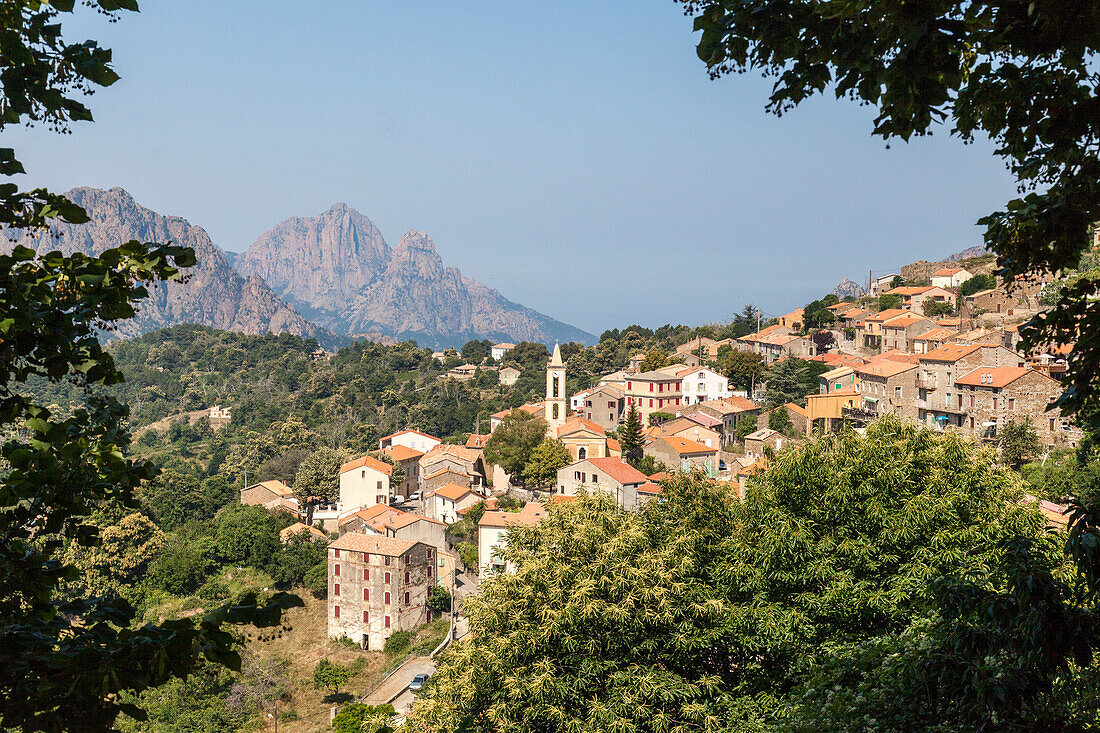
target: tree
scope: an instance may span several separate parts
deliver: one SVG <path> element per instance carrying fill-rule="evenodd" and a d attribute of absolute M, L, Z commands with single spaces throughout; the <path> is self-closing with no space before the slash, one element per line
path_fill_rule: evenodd
<path fill-rule="evenodd" d="M 302 531 L 290 537 L 286 543 L 282 543 L 273 554 L 265 569 L 271 577 L 276 586 L 282 588 L 290 588 L 303 584 L 307 574 L 313 567 L 326 563 L 326 547 L 324 543 L 316 541 L 311 533 Z"/>
<path fill-rule="evenodd" d="M 318 599 L 323 599 L 327 598 L 328 581 L 328 568 L 327 561 L 318 564 L 309 569 L 303 576 L 303 585 L 310 590 L 312 595 Z"/>
<path fill-rule="evenodd" d="M 1096 699 L 1079 708 L 1052 692 L 1054 684 L 1087 684 L 1089 678 L 1068 664 L 1078 643 L 1096 628 L 1091 612 L 1052 573 L 1060 562 L 1036 509 L 1021 504 L 1013 477 L 995 468 L 989 451 L 979 451 L 957 435 L 931 432 L 889 418 L 871 424 L 863 437 L 851 432 L 793 446 L 749 484 L 744 503 L 730 486 L 682 476 L 663 483 L 662 501 L 637 512 L 622 512 L 608 495 L 581 496 L 576 503 L 551 506 L 541 524 L 511 528 L 503 556 L 515 569 L 486 583 L 465 603 L 472 639 L 445 652 L 409 720 L 412 730 L 512 729 L 535 717 L 567 730 L 649 730 L 654 720 L 678 721 L 679 729 L 770 730 L 824 715 L 844 730 L 1066 730 L 1095 717 Z M 873 665 L 900 685 L 899 701 L 888 701 L 886 684 L 868 700 L 846 680 Z M 1036 640 L 1049 633 L 1059 640 L 1055 655 L 1036 654 Z M 554 669 L 536 685 L 512 684 L 539 669 Z M 906 668 L 892 668 L 888 651 L 904 645 Z M 890 717 L 876 725 L 870 714 L 883 701 Z M 1018 605 L 1021 593 L 1035 593 L 1048 603 Z M 908 669 L 921 684 L 903 681 Z"/>
<path fill-rule="evenodd" d="M 279 531 L 274 518 L 268 510 L 261 506 L 236 504 L 223 510 L 214 518 L 213 527 L 218 554 L 224 563 L 265 568 L 280 546 Z"/>
<path fill-rule="evenodd" d="M 79 583 L 83 596 L 117 595 L 136 580 L 143 576 L 158 554 L 165 541 L 164 533 L 145 515 L 138 511 L 124 515 L 115 522 L 109 522 L 93 517 L 92 521 L 99 530 L 100 543 L 96 546 L 87 548 L 75 543 L 70 546 L 65 559 L 81 572 Z"/>
<path fill-rule="evenodd" d="M 902 308 L 903 304 L 903 300 L 901 294 L 891 293 L 881 293 L 878 298 L 878 309 L 882 311 Z"/>
<path fill-rule="evenodd" d="M 954 305 L 948 301 L 939 301 L 929 298 L 923 301 L 922 306 L 922 310 L 924 315 L 930 318 L 935 318 L 953 313 L 955 309 Z"/>
<path fill-rule="evenodd" d="M 979 274 L 971 277 L 965 281 L 959 286 L 958 293 L 959 297 L 962 298 L 989 289 L 995 288 L 997 284 L 996 279 L 993 275 L 987 274 Z"/>
<path fill-rule="evenodd" d="M 836 318 L 834 313 L 828 309 L 827 304 L 820 300 L 815 300 L 805 306 L 803 310 L 803 324 L 805 328 L 820 328 L 835 322 Z"/>
<path fill-rule="evenodd" d="M 739 420 L 736 424 L 735 429 L 735 435 L 737 439 L 743 441 L 749 435 L 757 430 L 758 422 L 756 415 L 748 415 Z"/>
<path fill-rule="evenodd" d="M 131 441 L 125 426 L 127 410 L 103 389 L 123 382 L 123 375 L 98 338 L 135 314 L 136 304 L 149 295 L 149 286 L 177 278 L 196 261 L 193 250 L 185 247 L 130 241 L 92 256 L 53 252 L 40 255 L 20 244 L 0 258 L 0 429 L 7 437 L 1 452 L 6 466 L 0 485 L 0 578 L 4 579 L 0 606 L 0 728 L 28 731 L 68 728 L 76 710 L 85 729 L 109 729 L 121 709 L 140 716 L 139 709 L 121 699 L 190 673 L 200 651 L 209 659 L 235 665 L 230 636 L 218 628 L 224 621 L 272 623 L 286 597 L 278 597 L 270 611 L 257 607 L 255 596 L 202 618 L 129 628 L 135 610 L 117 595 L 64 602 L 56 592 L 63 580 L 78 573 L 63 557 L 66 545 L 77 554 L 97 543 L 98 528 L 86 520 L 98 508 L 110 502 L 136 510 L 135 488 L 158 474 L 153 464 L 125 457 Z M 3 41 L 0 45 L 0 130 L 29 121 L 66 133 L 72 122 L 92 120 L 82 96 L 119 79 L 110 65 L 112 53 L 92 40 L 68 44 L 62 35 L 62 22 L 75 4 L 14 0 L 3 5 Z M 39 233 L 55 222 L 78 224 L 88 221 L 87 213 L 63 197 L 41 188 L 21 193 L 15 183 L 0 183 L 0 226 Z M 29 397 L 28 381 L 74 387 L 80 395 L 66 418 Z M 0 175 L 8 177 L 25 172 L 12 148 L 0 148 Z M 87 4 L 116 20 L 118 10 L 136 8 L 133 2 L 94 0 Z"/>
<path fill-rule="evenodd" d="M 339 495 L 339 475 L 340 467 L 349 457 L 342 451 L 329 448 L 319 448 L 308 455 L 298 467 L 293 486 L 294 493 L 301 506 L 318 503 L 325 504 L 335 503 Z"/>
<path fill-rule="evenodd" d="M 312 682 L 315 689 L 328 689 L 331 695 L 338 695 L 340 687 L 347 683 L 350 677 L 350 670 L 343 665 L 331 662 L 327 659 L 323 658 L 318 662 L 313 671 Z"/>
<path fill-rule="evenodd" d="M 751 391 L 754 383 L 762 378 L 766 370 L 763 357 L 759 354 L 747 351 L 731 350 L 722 358 L 719 368 L 723 375 L 729 379 L 733 388 L 738 390 Z"/>
<path fill-rule="evenodd" d="M 388 704 L 374 706 L 362 703 L 350 703 L 341 707 L 339 711 L 332 720 L 332 725 L 337 733 L 391 733 L 393 729 L 389 724 L 396 714 L 392 705 Z"/>
<path fill-rule="evenodd" d="M 628 408 L 625 420 L 618 432 L 618 440 L 620 445 L 622 460 L 635 467 L 641 459 L 644 445 L 643 429 L 640 417 L 635 405 L 631 402 Z"/>
<path fill-rule="evenodd" d="M 195 592 L 210 576 L 217 564 L 217 556 L 212 538 L 207 535 L 185 537 L 174 533 L 167 536 L 160 553 L 151 569 L 150 578 L 154 585 L 176 596 L 186 596 Z"/>
<path fill-rule="evenodd" d="M 832 332 L 828 330 L 819 330 L 814 333 L 811 338 L 815 345 L 818 353 L 823 353 L 829 350 L 835 343 L 835 338 Z"/>
<path fill-rule="evenodd" d="M 462 358 L 466 363 L 475 364 L 480 364 L 490 355 L 492 343 L 487 339 L 468 341 L 462 348 L 461 352 Z"/>
<path fill-rule="evenodd" d="M 484 451 L 485 460 L 500 466 L 512 477 L 523 479 L 523 471 L 537 446 L 543 441 L 547 431 L 546 421 L 520 409 L 513 409 L 502 421 L 492 433 L 486 444 Z"/>
<path fill-rule="evenodd" d="M 769 416 L 768 425 L 769 429 L 782 433 L 786 433 L 791 429 L 792 423 L 787 408 L 781 405 L 770 412 Z"/>
<path fill-rule="evenodd" d="M 656 426 L 668 420 L 672 419 L 676 416 L 671 413 L 660 411 L 655 411 L 650 414 L 648 420 L 649 426 Z"/>
<path fill-rule="evenodd" d="M 1039 442 L 1036 429 L 1029 420 L 1024 419 L 1020 421 L 1010 420 L 1000 429 L 997 442 L 1000 450 L 1002 460 L 1008 465 L 1017 470 L 1026 462 L 1039 453 Z"/>
<path fill-rule="evenodd" d="M 451 611 L 452 595 L 441 585 L 435 585 L 430 590 L 427 602 L 426 603 L 427 607 L 438 614 Z"/>
<path fill-rule="evenodd" d="M 791 402 L 800 403 L 806 397 L 806 364 L 803 360 L 792 357 L 786 357 L 775 362 L 768 371 L 765 395 L 766 408 L 771 409 Z"/>
<path fill-rule="evenodd" d="M 664 366 L 668 363 L 667 355 L 662 351 L 658 349 L 651 349 L 646 355 L 640 367 L 642 372 L 652 371 Z"/>
<path fill-rule="evenodd" d="M 531 454 L 523 469 L 523 477 L 525 484 L 540 486 L 552 485 L 556 481 L 558 470 L 571 462 L 571 456 L 568 449 L 561 441 L 554 439 L 543 439 Z"/>

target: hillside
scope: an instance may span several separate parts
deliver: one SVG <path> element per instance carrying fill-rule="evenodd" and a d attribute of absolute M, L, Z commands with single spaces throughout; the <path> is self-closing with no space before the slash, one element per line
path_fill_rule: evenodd
<path fill-rule="evenodd" d="M 597 339 L 591 334 L 504 298 L 500 293 L 450 267 L 445 266 L 431 238 L 423 231 L 407 231 L 392 249 L 370 219 L 344 204 L 337 204 L 316 217 L 287 219 L 263 234 L 234 261 L 239 272 L 264 279 L 279 296 L 317 322 L 342 335 L 356 337 L 384 335 L 400 340 L 412 339 L 431 347 L 459 346 L 470 339 L 592 343 Z"/>

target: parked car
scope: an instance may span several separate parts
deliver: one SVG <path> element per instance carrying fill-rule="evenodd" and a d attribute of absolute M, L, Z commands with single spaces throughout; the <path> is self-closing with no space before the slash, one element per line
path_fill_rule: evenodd
<path fill-rule="evenodd" d="M 426 674 L 418 674 L 413 679 L 409 685 L 409 691 L 415 692 L 420 691 L 431 675 Z"/>

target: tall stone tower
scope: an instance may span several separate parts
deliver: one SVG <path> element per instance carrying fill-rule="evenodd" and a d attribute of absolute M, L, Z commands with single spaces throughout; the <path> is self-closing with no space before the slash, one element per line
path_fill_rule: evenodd
<path fill-rule="evenodd" d="M 560 354 L 560 347 L 556 344 L 546 372 L 547 377 L 544 416 L 548 424 L 548 432 L 551 437 L 556 437 L 558 428 L 566 423 L 567 402 L 565 394 L 566 390 L 566 370 Z"/>

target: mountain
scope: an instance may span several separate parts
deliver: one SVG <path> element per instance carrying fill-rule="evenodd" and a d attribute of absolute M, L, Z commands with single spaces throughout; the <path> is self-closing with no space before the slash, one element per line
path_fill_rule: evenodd
<path fill-rule="evenodd" d="M 237 257 L 235 265 L 240 272 L 262 278 L 280 297 L 317 322 L 346 337 L 379 333 L 398 339 L 416 339 L 420 344 L 437 347 L 458 346 L 473 338 L 550 343 L 554 341 L 595 342 L 595 336 L 506 299 L 500 293 L 464 275 L 455 267 L 445 267 L 431 238 L 422 231 L 408 231 L 392 250 L 371 220 L 344 204 L 337 204 L 315 218 L 290 218 L 260 236 L 246 251 Z"/>
<path fill-rule="evenodd" d="M 986 255 L 990 253 L 988 249 L 983 245 L 977 245 L 951 255 L 944 259 L 945 262 L 956 262 Z"/>
<path fill-rule="evenodd" d="M 865 292 L 865 288 L 859 284 L 845 277 L 831 292 L 842 299 L 849 298 L 860 298 Z"/>
<path fill-rule="evenodd" d="M 0 245 L 8 251 L 18 242 L 41 252 L 58 250 L 67 255 L 76 252 L 94 255 L 133 239 L 146 242 L 169 242 L 194 248 L 197 265 L 189 269 L 187 282 L 162 283 L 150 288 L 150 296 L 140 306 L 136 317 L 121 324 L 115 335 L 131 337 L 179 323 L 195 323 L 248 334 L 288 332 L 295 335 L 318 338 L 322 343 L 333 344 L 342 341 L 309 321 L 280 300 L 260 277 L 245 277 L 236 271 L 204 230 L 179 217 L 162 215 L 138 204 L 129 193 L 119 187 L 106 190 L 82 187 L 67 192 L 66 197 L 84 208 L 91 220 L 82 225 L 58 224 L 52 233 L 27 233 L 11 230 Z"/>

